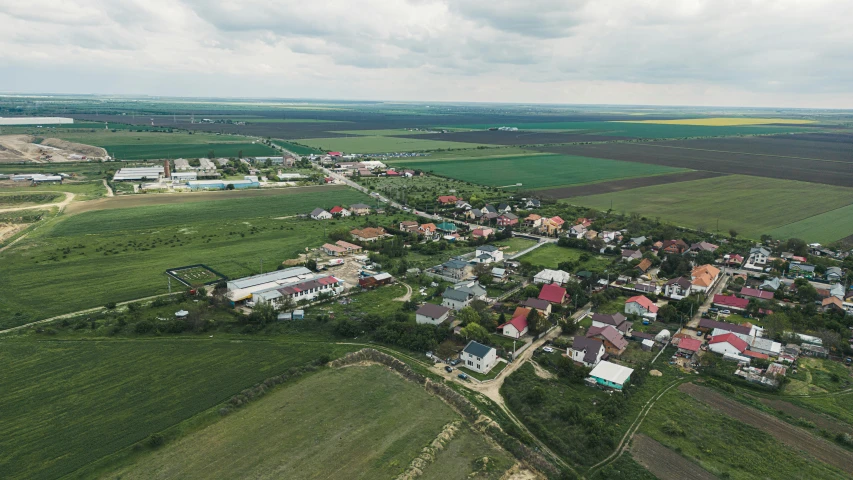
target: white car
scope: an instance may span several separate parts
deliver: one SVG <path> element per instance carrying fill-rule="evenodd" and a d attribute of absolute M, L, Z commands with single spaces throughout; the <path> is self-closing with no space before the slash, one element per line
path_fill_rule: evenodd
<path fill-rule="evenodd" d="M 543 346 L 543 351 L 547 353 L 553 353 L 554 351 L 555 350 L 551 347 L 546 347 L 548 346 L 544 347 Z"/>

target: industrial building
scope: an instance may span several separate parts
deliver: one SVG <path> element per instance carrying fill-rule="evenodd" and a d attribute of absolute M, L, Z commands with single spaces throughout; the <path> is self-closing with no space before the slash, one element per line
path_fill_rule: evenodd
<path fill-rule="evenodd" d="M 188 160 L 181 158 L 174 160 L 175 166 L 175 170 L 178 171 L 186 171 L 191 170 L 191 166 L 189 164 Z"/>
<path fill-rule="evenodd" d="M 155 180 L 160 180 L 164 175 L 164 166 L 160 165 L 161 166 L 123 168 L 116 172 L 113 178 L 113 181 L 132 181 Z"/>
<path fill-rule="evenodd" d="M 304 301 L 311 300 L 324 293 L 335 295 L 342 293 L 345 288 L 345 283 L 333 276 L 315 273 L 304 267 L 294 267 L 235 280 L 228 281 L 226 297 L 233 302 L 238 302 L 250 300 L 256 303 L 270 302 L 275 305 L 279 304 L 288 297 L 296 301 Z"/>
<path fill-rule="evenodd" d="M 59 117 L 0 117 L 0 125 L 6 126 L 17 125 L 35 125 L 58 124 L 73 124 L 74 122 L 73 118 Z"/>
<path fill-rule="evenodd" d="M 187 184 L 191 190 L 226 190 L 228 185 L 233 185 L 234 189 L 260 188 L 260 182 L 249 180 L 196 180 L 194 181 L 188 181 Z"/>

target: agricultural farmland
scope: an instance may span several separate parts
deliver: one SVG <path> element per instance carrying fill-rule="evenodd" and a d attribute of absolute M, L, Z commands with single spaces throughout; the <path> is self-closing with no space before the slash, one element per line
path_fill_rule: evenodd
<path fill-rule="evenodd" d="M 286 478 L 290 479 L 315 478 L 343 479 L 360 478 L 391 478 L 403 472 L 424 447 L 436 438 L 446 424 L 459 419 L 457 414 L 436 397 L 428 394 L 418 385 L 405 381 L 385 367 L 353 367 L 324 371 L 293 384 L 281 387 L 263 399 L 163 449 L 143 457 L 131 468 L 105 476 L 109 478 L 119 477 L 128 479 L 157 477 L 166 478 Z M 447 451 L 438 456 L 436 467 L 443 468 L 445 463 L 450 467 L 449 478 L 464 478 L 470 471 L 474 459 L 473 453 L 463 462 L 456 462 L 451 456 L 454 452 Z M 506 454 L 486 447 L 476 449 L 477 454 L 485 453 L 506 469 L 513 463 Z M 448 445 L 470 440 L 453 438 Z"/>
<path fill-rule="evenodd" d="M 527 131 L 555 131 L 570 132 L 578 134 L 588 133 L 613 137 L 623 137 L 653 139 L 732 136 L 739 135 L 764 135 L 785 133 L 814 131 L 814 127 L 806 127 L 798 125 L 776 126 L 750 125 L 719 126 L 646 123 L 636 123 L 631 119 L 623 119 L 611 121 L 576 121 L 528 123 L 509 122 L 505 123 L 485 124 L 453 125 L 459 127 L 484 130 L 490 128 L 503 126 L 512 127 Z M 626 120 L 631 123 L 621 123 Z"/>
<path fill-rule="evenodd" d="M 339 151 L 347 153 L 360 153 L 367 154 L 382 153 L 428 151 L 443 149 L 469 148 L 479 146 L 467 143 L 416 138 L 410 138 L 395 136 L 345 136 L 334 138 L 322 138 L 302 139 L 298 143 L 314 148 L 326 151 Z"/>
<path fill-rule="evenodd" d="M 15 368 L 0 377 L 0 408 L 4 413 L 4 421 L 0 425 L 1 444 L 0 469 L 5 479 L 59 478 L 73 472 L 217 405 L 243 389 L 289 369 L 315 360 L 323 354 L 337 356 L 351 349 L 347 346 L 315 343 L 280 343 L 266 340 L 223 338 L 211 339 L 205 338 L 118 340 L 46 340 L 14 339 L 5 341 L 0 357 L 5 364 L 15 364 Z"/>
<path fill-rule="evenodd" d="M 518 131 L 499 131 L 482 130 L 472 131 L 424 134 L 400 135 L 399 137 L 482 144 L 501 145 L 525 145 L 548 144 L 580 143 L 587 142 L 606 142 L 625 139 L 630 137 L 605 135 L 593 133 L 578 133 L 522 130 Z"/>
<path fill-rule="evenodd" d="M 626 120 L 616 121 L 620 123 L 659 124 L 664 125 L 682 125 L 705 126 L 735 126 L 758 125 L 806 125 L 816 123 L 813 120 L 778 118 L 725 117 L 709 117 L 707 118 L 664 119 L 636 120 Z"/>
<path fill-rule="evenodd" d="M 853 189 L 785 180 L 734 175 L 675 183 L 664 186 L 645 187 L 605 194 L 570 198 L 569 203 L 605 210 L 612 208 L 619 213 L 638 213 L 650 217 L 661 217 L 682 226 L 716 231 L 718 220 L 720 232 L 727 232 L 732 229 L 747 237 L 756 238 L 775 230 L 848 205 L 853 204 Z M 840 239 L 841 231 L 829 221 L 816 224 L 809 236 L 836 240 Z"/>
<path fill-rule="evenodd" d="M 592 158 L 566 155 L 524 155 L 506 157 L 448 161 L 408 161 L 403 164 L 406 168 L 419 169 L 439 175 L 489 186 L 513 186 L 518 182 L 522 182 L 524 190 L 590 183 L 620 178 L 638 177 L 679 172 L 684 170 L 667 167 L 646 165 L 628 162 L 610 161 Z"/>
<path fill-rule="evenodd" d="M 542 151 L 599 158 L 708 171 L 726 174 L 737 174 L 773 178 L 795 180 L 849 187 L 853 186 L 853 169 L 850 164 L 842 161 L 828 161 L 795 157 L 760 155 L 727 151 L 725 146 L 729 139 L 719 139 L 720 150 L 696 149 L 692 145 L 703 145 L 708 143 L 678 142 L 621 143 L 543 147 Z"/>

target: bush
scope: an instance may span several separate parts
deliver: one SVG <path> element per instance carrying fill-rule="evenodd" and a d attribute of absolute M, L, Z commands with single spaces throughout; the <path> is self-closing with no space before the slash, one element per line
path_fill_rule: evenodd
<path fill-rule="evenodd" d="M 114 310 L 117 306 L 116 302 L 110 302 L 105 305 L 106 310 L 107 309 L 110 310 Z"/>
<path fill-rule="evenodd" d="M 668 420 L 661 426 L 661 430 L 666 434 L 672 436 L 683 436 L 685 435 L 684 431 L 674 420 Z"/>
<path fill-rule="evenodd" d="M 162 434 L 154 433 L 149 436 L 146 442 L 150 448 L 157 448 L 161 446 L 165 443 L 165 438 Z"/>
<path fill-rule="evenodd" d="M 137 334 L 143 334 L 152 332 L 154 329 L 154 324 L 148 320 L 144 320 L 139 322 L 135 325 L 134 330 Z"/>

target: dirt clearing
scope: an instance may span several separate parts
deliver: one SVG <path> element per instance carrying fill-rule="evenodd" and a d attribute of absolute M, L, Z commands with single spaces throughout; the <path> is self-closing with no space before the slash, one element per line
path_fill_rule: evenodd
<path fill-rule="evenodd" d="M 853 452 L 848 451 L 812 434 L 804 429 L 796 427 L 776 418 L 728 398 L 711 389 L 688 383 L 680 386 L 679 390 L 737 420 L 766 432 L 781 442 L 795 449 L 800 450 L 819 460 L 849 473 L 853 473 Z"/>
<path fill-rule="evenodd" d="M 103 148 L 69 142 L 53 138 L 42 139 L 40 143 L 36 143 L 37 138 L 27 135 L 2 135 L 0 139 L 0 163 L 17 163 L 22 162 L 45 163 L 72 162 L 81 161 L 85 157 L 89 159 L 101 159 L 106 157 L 106 152 Z"/>
<path fill-rule="evenodd" d="M 642 434 L 636 434 L 633 439 L 630 450 L 635 460 L 658 478 L 662 480 L 680 480 L 688 478 L 698 480 L 714 480 L 718 478 L 698 465 L 690 461 L 651 438 Z"/>

